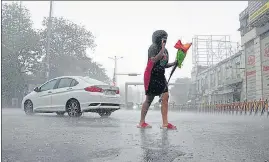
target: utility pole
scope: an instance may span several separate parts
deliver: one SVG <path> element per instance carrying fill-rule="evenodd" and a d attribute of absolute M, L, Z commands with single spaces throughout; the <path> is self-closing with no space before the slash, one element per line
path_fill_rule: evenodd
<path fill-rule="evenodd" d="M 19 13 L 20 11 L 18 29 L 17 33 L 18 31 L 17 38 L 19 40 L 21 40 L 21 26 L 22 20 L 21 22 L 22 18 L 22 1 L 19 1 L 19 11 L 20 9 Z M 18 105 L 18 96 L 19 96 L 16 89 L 14 89 L 14 100 L 15 100 L 14 102 L 16 102 L 15 105 Z M 15 53 L 19 53 L 21 48 L 21 47 L 20 45 L 14 48 L 13 49 Z M 13 105 L 13 97 L 12 99 L 12 103 Z"/>
<path fill-rule="evenodd" d="M 22 16 L 22 1 L 20 1 L 19 5 L 20 3 L 20 11 L 19 24 L 19 34 L 21 32 L 21 28 L 22 18 L 21 14 Z"/>
<path fill-rule="evenodd" d="M 52 13 L 53 1 L 50 1 L 49 17 L 48 18 L 47 33 L 47 45 L 46 49 L 47 63 L 47 68 L 46 72 L 47 70 L 46 79 L 49 80 L 50 78 L 50 39 L 51 35 L 52 21 Z"/>
<path fill-rule="evenodd" d="M 124 57 L 119 57 L 115 56 L 113 57 L 107 57 L 110 59 L 114 60 L 114 68 L 113 79 L 113 83 L 115 87 L 117 84 L 116 76 L 117 70 L 117 62 L 118 60 L 123 58 Z"/>
<path fill-rule="evenodd" d="M 245 67 L 241 69 L 244 69 L 245 75 L 245 85 L 246 83 L 245 87 L 246 85 L 245 90 L 245 97 L 247 102 L 248 98 L 248 93 L 247 95 L 248 91 L 247 93 L 248 89 L 247 84 L 248 86 L 247 79 L 248 81 L 247 72 L 247 64 L 248 66 L 247 60 L 247 56 L 245 52 Z"/>

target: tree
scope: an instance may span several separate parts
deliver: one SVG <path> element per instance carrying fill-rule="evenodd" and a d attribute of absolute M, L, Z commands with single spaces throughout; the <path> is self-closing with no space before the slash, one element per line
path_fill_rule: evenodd
<path fill-rule="evenodd" d="M 25 82 L 28 74 L 34 71 L 38 63 L 38 59 L 40 58 L 39 37 L 38 33 L 32 28 L 32 22 L 30 18 L 30 14 L 28 10 L 24 7 L 20 7 L 16 2 L 11 4 L 3 4 L 2 7 L 2 70 L 2 99 L 6 105 L 10 105 L 12 97 L 21 98 L 25 87 Z"/>
<path fill-rule="evenodd" d="M 45 56 L 43 62 L 46 62 L 49 57 L 50 63 L 50 78 L 65 75 L 90 75 L 92 78 L 107 82 L 110 80 L 106 74 L 104 69 L 98 64 L 92 61 L 92 59 L 87 57 L 86 53 L 86 49 L 94 50 L 96 46 L 95 41 L 94 43 L 95 38 L 91 32 L 85 29 L 85 27 L 76 24 L 70 21 L 63 18 L 58 18 L 54 17 L 52 20 L 53 24 L 51 30 L 51 39 L 50 47 L 49 56 L 46 57 L 47 38 L 47 29 L 46 27 L 48 23 L 48 18 L 44 18 L 43 22 L 44 30 L 40 32 L 41 38 L 42 47 L 43 55 Z"/>
<path fill-rule="evenodd" d="M 92 78 L 102 81 L 106 83 L 110 83 L 112 82 L 110 78 L 107 76 L 106 71 L 101 65 L 93 61 L 89 58 L 82 60 L 85 61 L 84 64 L 84 66 L 80 66 L 83 68 L 82 71 L 86 71 L 88 72 L 87 75 Z"/>

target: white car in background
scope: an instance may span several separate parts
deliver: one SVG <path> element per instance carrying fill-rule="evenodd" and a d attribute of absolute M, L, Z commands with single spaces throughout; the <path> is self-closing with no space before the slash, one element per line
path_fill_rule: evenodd
<path fill-rule="evenodd" d="M 63 115 L 66 111 L 70 117 L 80 117 L 83 112 L 95 112 L 102 116 L 110 116 L 112 112 L 120 109 L 120 101 L 119 88 L 115 87 L 94 79 L 88 77 L 76 76 L 65 76 L 52 79 L 48 81 L 39 87 L 35 87 L 34 91 L 24 97 L 22 101 L 22 108 L 27 115 L 31 115 L 35 113 L 57 113 L 57 115 Z"/>

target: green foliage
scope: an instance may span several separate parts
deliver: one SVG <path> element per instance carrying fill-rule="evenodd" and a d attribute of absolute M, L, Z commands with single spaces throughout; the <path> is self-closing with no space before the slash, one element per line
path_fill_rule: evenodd
<path fill-rule="evenodd" d="M 81 26 L 74 23 L 61 17 L 62 18 L 53 18 L 52 21 L 53 23 L 51 31 L 51 39 L 49 55 L 50 59 L 50 78 L 65 75 L 87 75 L 95 79 L 107 82 L 109 81 L 109 79 L 104 70 L 99 64 L 97 64 L 91 60 L 93 59 L 86 57 L 86 49 L 94 50 L 96 46 L 94 41 L 95 37 L 93 35 L 90 31 L 86 30 L 84 26 Z M 45 55 L 47 44 L 47 28 L 40 32 L 41 37 L 42 49 Z M 46 27 L 48 23 L 48 19 L 44 18 L 43 22 L 43 26 Z M 43 60 L 46 61 L 47 57 Z"/>
<path fill-rule="evenodd" d="M 27 77 L 27 73 L 32 72 L 35 68 L 35 66 L 40 55 L 40 49 L 38 44 L 39 40 L 39 36 L 37 32 L 32 28 L 32 23 L 29 12 L 26 8 L 19 6 L 16 2 L 11 4 L 3 4 L 2 7 L 2 70 L 2 99 L 8 103 L 10 102 L 6 100 L 11 100 L 12 97 L 22 97 L 25 85 L 25 78 Z"/>
<path fill-rule="evenodd" d="M 45 80 L 45 73 L 47 61 L 46 51 L 47 47 L 47 27 L 48 19 L 44 18 L 43 23 L 44 29 L 40 30 L 34 29 L 29 10 L 23 6 L 21 6 L 17 3 L 11 3 L 7 4 L 3 3 L 2 6 L 2 73 L 2 98 L 3 106 L 10 106 L 12 97 L 15 97 L 21 99 L 24 95 L 30 80 L 42 82 Z M 49 78 L 66 75 L 87 75 L 91 77 L 102 81 L 109 82 L 110 80 L 106 73 L 105 69 L 91 59 L 86 56 L 86 50 L 89 49 L 94 50 L 96 46 L 95 41 L 95 36 L 83 26 L 78 25 L 70 21 L 63 18 L 58 18 L 54 17 L 51 33 L 50 54 L 50 60 L 51 74 Z"/>

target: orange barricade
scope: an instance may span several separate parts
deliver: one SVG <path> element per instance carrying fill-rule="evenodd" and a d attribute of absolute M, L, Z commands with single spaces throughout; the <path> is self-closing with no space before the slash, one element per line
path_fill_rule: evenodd
<path fill-rule="evenodd" d="M 249 107 L 249 115 L 253 114 L 252 113 L 252 112 L 256 113 L 256 110 L 258 106 L 259 102 L 255 100 L 253 101 L 255 102 L 250 102 Z"/>
<path fill-rule="evenodd" d="M 241 108 L 242 102 L 239 102 L 238 105 L 238 113 L 241 112 Z"/>
<path fill-rule="evenodd" d="M 246 101 L 245 100 L 244 106 L 244 110 L 243 110 L 245 115 L 246 115 L 249 107 L 249 103 Z"/>
<path fill-rule="evenodd" d="M 262 112 L 264 107 L 265 101 L 261 100 L 261 101 L 260 105 L 259 110 L 261 113 L 262 116 Z"/>
<path fill-rule="evenodd" d="M 244 102 L 240 102 L 240 112 L 241 116 L 244 109 Z"/>
<path fill-rule="evenodd" d="M 236 112 L 236 116 L 239 112 L 241 116 L 243 112 L 246 115 L 247 114 L 249 113 L 250 116 L 253 112 L 255 116 L 256 115 L 259 113 L 260 110 L 261 114 L 259 115 L 264 115 L 262 114 L 267 113 L 267 116 L 269 116 L 269 104 L 267 99 L 265 100 L 260 99 L 259 101 L 253 100 L 255 101 L 248 101 L 238 102 L 240 101 L 230 103 L 228 102 L 220 102 L 222 101 L 216 102 L 217 101 L 213 102 L 200 104 L 199 109 L 199 111 L 201 111 L 209 113 L 224 113 L 235 114 Z"/>
<path fill-rule="evenodd" d="M 267 99 L 264 101 L 262 101 L 262 105 L 261 108 L 262 106 L 261 111 L 261 116 L 266 112 L 268 112 L 268 100 Z"/>
<path fill-rule="evenodd" d="M 269 104 L 268 99 L 264 100 L 260 99 L 259 101 L 253 100 L 255 101 L 246 101 L 240 102 L 238 101 L 230 103 L 228 102 L 220 102 L 222 101 L 216 102 L 217 101 L 212 102 L 208 103 L 210 102 L 204 103 L 199 105 L 199 111 L 210 113 L 223 113 L 236 114 L 236 115 L 240 113 L 241 116 L 244 113 L 246 116 L 247 114 L 252 115 L 253 112 L 255 116 L 256 115 L 260 113 L 258 112 L 262 112 L 259 114 L 262 115 L 266 112 L 268 117 L 269 115 Z"/>
<path fill-rule="evenodd" d="M 267 98 L 264 102 L 264 111 L 269 111 L 267 110 L 268 106 L 268 101 Z"/>
<path fill-rule="evenodd" d="M 228 102 L 226 108 L 226 110 L 229 114 L 230 112 L 230 103 Z"/>
<path fill-rule="evenodd" d="M 260 111 L 261 111 L 262 106 L 263 104 L 263 100 L 261 98 L 259 101 L 259 104 L 257 112 Z"/>
<path fill-rule="evenodd" d="M 258 111 L 262 110 L 261 109 L 262 104 L 262 100 L 260 99 L 256 104 L 255 111 L 255 115 L 257 115 Z"/>
<path fill-rule="evenodd" d="M 238 111 L 238 102 L 235 102 L 233 105 L 233 114 L 234 112 L 235 111 L 237 115 Z"/>
<path fill-rule="evenodd" d="M 234 111 L 235 107 L 234 109 L 235 105 L 235 102 L 234 102 L 232 103 L 231 104 L 231 111 L 234 112 Z"/>

